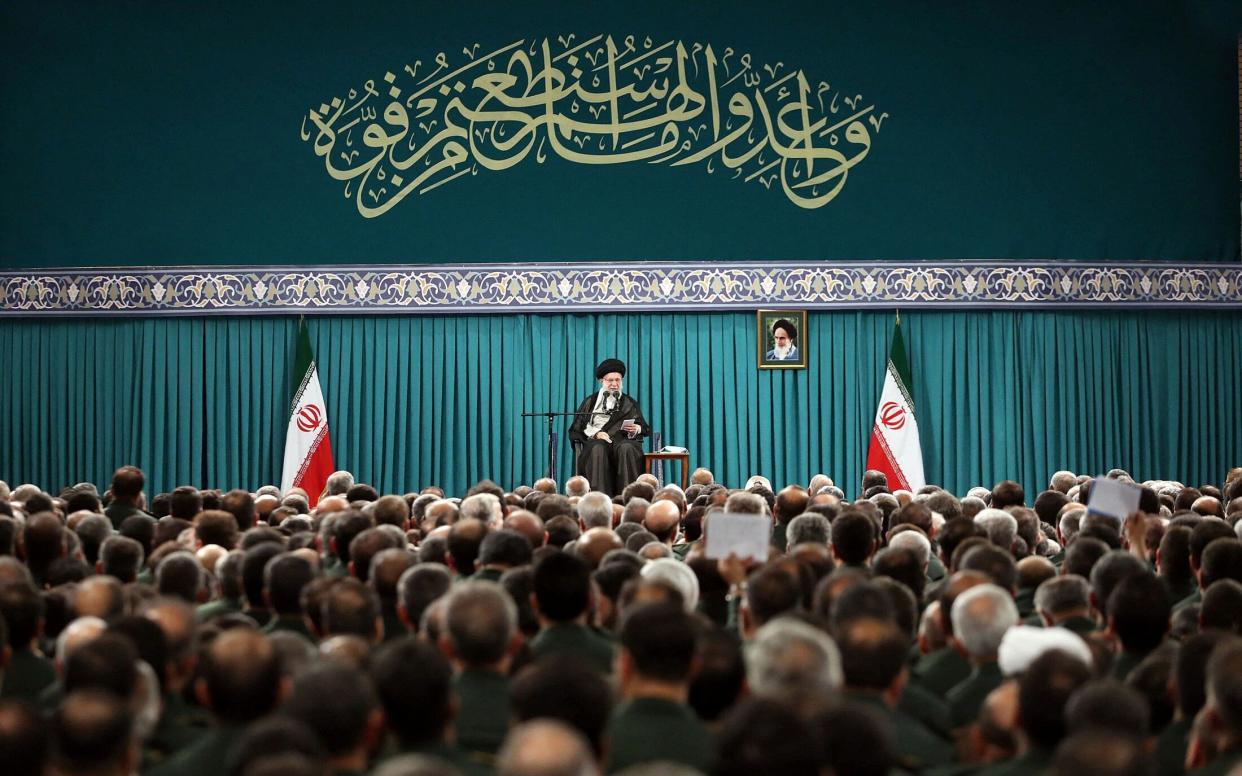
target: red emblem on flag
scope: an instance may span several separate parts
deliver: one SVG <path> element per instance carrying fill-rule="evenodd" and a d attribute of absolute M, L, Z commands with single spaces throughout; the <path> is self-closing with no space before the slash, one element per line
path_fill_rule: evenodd
<path fill-rule="evenodd" d="M 300 431 L 308 433 L 317 428 L 322 423 L 322 414 L 320 408 L 316 405 L 312 404 L 302 405 L 297 414 L 296 425 Z"/>
<path fill-rule="evenodd" d="M 895 402 L 891 401 L 883 404 L 880 413 L 880 420 L 883 425 L 890 430 L 899 430 L 904 426 L 906 413 L 903 407 Z"/>

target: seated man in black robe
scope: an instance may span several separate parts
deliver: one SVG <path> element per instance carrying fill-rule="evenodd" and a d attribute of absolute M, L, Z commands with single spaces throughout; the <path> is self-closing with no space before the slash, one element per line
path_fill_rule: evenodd
<path fill-rule="evenodd" d="M 569 429 L 570 440 L 582 445 L 574 470 L 587 478 L 592 489 L 612 495 L 617 494 L 643 471 L 642 439 L 650 432 L 650 428 L 635 400 L 620 390 L 626 369 L 624 363 L 617 359 L 605 359 L 596 369 L 596 377 L 600 382 L 600 390 L 584 399 L 577 408 L 578 415 Z"/>

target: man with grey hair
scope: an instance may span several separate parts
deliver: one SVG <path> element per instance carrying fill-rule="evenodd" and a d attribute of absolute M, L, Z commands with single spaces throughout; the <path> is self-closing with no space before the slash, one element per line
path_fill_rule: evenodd
<path fill-rule="evenodd" d="M 894 535 L 889 541 L 889 549 L 907 549 L 914 552 L 926 574 L 931 555 L 931 547 L 929 539 L 919 530 L 905 530 Z"/>
<path fill-rule="evenodd" d="M 622 514 L 621 522 L 625 523 L 629 522 L 641 524 L 645 517 L 647 510 L 650 505 L 649 501 L 641 497 L 633 496 L 625 505 Z"/>
<path fill-rule="evenodd" d="M 1064 494 L 1068 492 L 1070 488 L 1077 484 L 1077 477 L 1071 472 L 1065 470 L 1061 470 L 1054 473 L 1050 478 L 1049 489 L 1058 491 Z"/>
<path fill-rule="evenodd" d="M 477 493 L 464 499 L 461 503 L 459 509 L 459 520 L 477 519 L 490 529 L 498 529 L 503 525 L 504 515 L 502 505 L 499 498 L 490 493 Z"/>
<path fill-rule="evenodd" d="M 329 475 L 326 481 L 326 493 L 330 496 L 338 495 L 342 496 L 348 492 L 355 484 L 354 476 L 350 472 L 343 470 L 339 470 Z"/>
<path fill-rule="evenodd" d="M 1058 539 L 1061 546 L 1067 550 L 1072 542 L 1076 539 L 1081 527 L 1081 522 L 1086 514 L 1086 510 L 1081 508 L 1065 510 L 1060 516 L 1057 527 Z"/>
<path fill-rule="evenodd" d="M 1003 679 L 997 660 L 999 646 L 1006 632 L 1018 622 L 1018 611 L 1010 593 L 991 583 L 972 587 L 954 601 L 951 612 L 954 645 L 972 664 L 972 673 L 946 694 L 955 727 L 966 725 L 974 720 L 988 694 L 1002 683 Z"/>
<path fill-rule="evenodd" d="M 569 497 L 582 497 L 586 495 L 590 492 L 590 484 L 586 477 L 581 475 L 576 475 L 569 478 L 565 484 L 565 495 Z"/>
<path fill-rule="evenodd" d="M 595 527 L 611 528 L 612 524 L 613 506 L 611 499 L 607 494 L 597 491 L 591 491 L 582 496 L 577 505 L 578 517 L 581 530 L 585 532 Z"/>
<path fill-rule="evenodd" d="M 497 753 L 508 731 L 509 713 L 509 687 L 507 677 L 512 657 L 520 642 L 517 633 L 518 612 L 514 600 L 498 585 L 490 582 L 466 581 L 455 586 L 445 599 L 445 629 L 440 638 L 440 647 L 457 669 L 454 682 L 459 705 L 456 728 L 458 746 L 467 752 L 483 756 L 492 756 Z"/>
<path fill-rule="evenodd" d="M 1089 584 L 1085 578 L 1074 574 L 1067 574 L 1054 577 L 1041 583 L 1035 591 L 1034 600 L 1035 614 L 1039 622 L 1046 627 L 1060 626 L 1084 636 L 1098 629 L 1098 625 L 1090 615 Z"/>
<path fill-rule="evenodd" d="M 981 511 L 973 517 L 974 523 L 985 531 L 990 542 L 995 545 L 1007 551 L 1011 550 L 1017 534 L 1017 520 L 1007 512 L 999 509 L 988 508 Z"/>
<path fill-rule="evenodd" d="M 827 518 L 815 513 L 804 513 L 795 517 L 789 522 L 785 532 L 789 548 L 804 543 L 811 543 L 826 547 L 830 543 L 831 533 L 830 524 Z"/>
<path fill-rule="evenodd" d="M 590 747 L 582 734 L 563 722 L 545 718 L 523 723 L 515 727 L 507 739 L 497 761 L 497 776 L 599 776 L 600 770 L 593 757 Z"/>
<path fill-rule="evenodd" d="M 103 619 L 93 616 L 83 616 L 75 619 L 66 626 L 57 637 L 55 645 L 54 664 L 57 674 L 62 676 L 69 657 L 78 648 L 99 636 L 107 629 L 107 624 Z"/>
<path fill-rule="evenodd" d="M 823 631 L 791 617 L 779 617 L 759 628 L 746 653 L 747 679 L 750 689 L 755 695 L 789 703 L 801 713 L 811 714 L 833 703 L 842 687 L 843 679 L 840 653 L 832 639 Z"/>
<path fill-rule="evenodd" d="M 730 495 L 725 504 L 725 511 L 730 513 L 741 514 L 768 515 L 768 509 L 766 501 L 760 495 L 744 491 L 740 491 Z"/>

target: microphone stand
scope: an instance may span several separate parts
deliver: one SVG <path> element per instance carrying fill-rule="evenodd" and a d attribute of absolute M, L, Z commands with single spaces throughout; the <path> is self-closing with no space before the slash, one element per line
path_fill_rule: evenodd
<path fill-rule="evenodd" d="M 560 412 L 548 411 L 546 412 L 522 412 L 521 417 L 544 417 L 547 423 L 548 466 L 546 476 L 555 480 L 557 444 L 557 436 L 553 426 L 557 417 L 566 417 L 591 416 L 594 412 Z"/>

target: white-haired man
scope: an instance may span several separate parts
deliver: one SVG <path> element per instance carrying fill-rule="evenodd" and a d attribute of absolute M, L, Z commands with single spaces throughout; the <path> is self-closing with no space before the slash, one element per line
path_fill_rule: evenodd
<path fill-rule="evenodd" d="M 972 665 L 971 674 L 948 692 L 946 699 L 949 703 L 955 727 L 966 725 L 975 719 L 983 702 L 989 693 L 1001 684 L 1002 676 L 997 660 L 999 647 L 1006 632 L 1018 622 L 1018 611 L 1010 593 L 992 583 L 972 587 L 954 601 L 951 612 L 954 645 Z"/>

